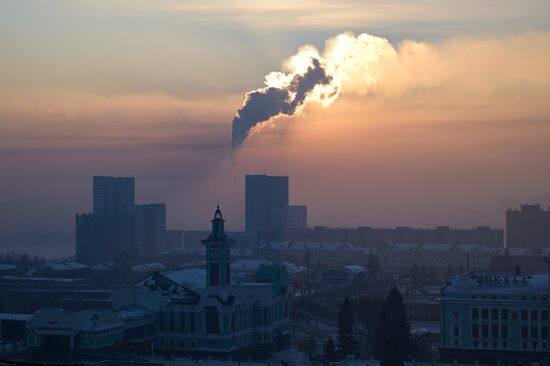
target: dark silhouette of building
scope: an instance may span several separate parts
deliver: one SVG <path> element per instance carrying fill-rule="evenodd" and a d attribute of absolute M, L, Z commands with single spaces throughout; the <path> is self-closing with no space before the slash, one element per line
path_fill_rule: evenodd
<path fill-rule="evenodd" d="M 97 215 L 100 214 L 110 214 L 123 213 L 132 209 L 135 204 L 135 183 L 133 177 L 120 177 L 98 176 L 93 176 L 93 213 Z"/>
<path fill-rule="evenodd" d="M 247 175 L 245 178 L 245 210 L 246 232 L 255 237 L 258 243 L 266 243 L 271 226 L 272 209 L 287 207 L 289 204 L 289 178 L 285 176 Z"/>
<path fill-rule="evenodd" d="M 159 203 L 135 205 L 134 177 L 93 177 L 93 213 L 76 215 L 76 262 L 92 265 L 108 262 L 152 259 L 164 248 L 166 232 L 166 207 L 164 203 Z"/>
<path fill-rule="evenodd" d="M 506 213 L 506 239 L 507 247 L 514 248 L 530 248 L 534 249 L 550 247 L 550 210 L 544 210 L 540 204 L 523 204 L 520 209 L 509 209 Z"/>
<path fill-rule="evenodd" d="M 151 204 L 135 205 L 135 215 L 136 247 L 137 255 L 141 258 L 152 258 L 163 249 L 166 235 L 166 205 L 162 203 L 155 203 Z"/>

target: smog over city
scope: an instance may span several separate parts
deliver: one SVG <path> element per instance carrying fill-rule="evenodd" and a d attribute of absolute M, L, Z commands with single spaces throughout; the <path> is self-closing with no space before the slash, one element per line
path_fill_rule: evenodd
<path fill-rule="evenodd" d="M 206 0 L 0 0 L 0 364 L 12 365 L 133 365 L 351 365 L 410 366 L 427 361 L 434 365 L 550 365 L 550 169 L 550 2 L 545 0 L 499 1 L 374 0 L 234 1 Z"/>

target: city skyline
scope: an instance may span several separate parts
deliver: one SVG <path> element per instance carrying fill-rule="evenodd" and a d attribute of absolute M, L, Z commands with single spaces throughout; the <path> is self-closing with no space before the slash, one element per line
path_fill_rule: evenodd
<path fill-rule="evenodd" d="M 309 206 L 309 224 L 345 227 L 361 226 L 464 227 L 483 225 L 504 228 L 506 210 L 527 202 L 550 205 L 549 174 L 541 157 L 550 155 L 546 142 L 550 135 L 546 97 L 549 86 L 550 38 L 547 23 L 550 7 L 546 1 L 530 1 L 525 6 L 512 2 L 437 2 L 422 0 L 413 6 L 401 0 L 393 3 L 346 1 L 334 6 L 326 1 L 297 5 L 290 2 L 253 4 L 245 0 L 236 4 L 157 2 L 66 2 L 6 1 L 2 15 L 0 49 L 5 56 L 1 62 L 0 135 L 1 201 L 10 207 L 38 201 L 47 227 L 70 235 L 72 214 L 90 205 L 89 177 L 96 175 L 131 176 L 138 178 L 138 201 L 166 202 L 170 227 L 201 229 L 218 199 L 231 219 L 229 230 L 244 229 L 244 176 L 248 174 L 289 175 L 294 183 L 289 200 Z M 334 65 L 342 65 L 326 54 L 337 35 L 358 36 L 369 33 L 375 57 L 363 78 L 344 66 L 338 97 L 328 108 L 316 102 L 306 103 L 292 116 L 278 116 L 271 125 L 247 138 L 236 156 L 230 157 L 231 122 L 242 105 L 246 93 L 262 89 L 264 77 L 274 71 L 289 72 L 287 60 L 309 44 Z"/>

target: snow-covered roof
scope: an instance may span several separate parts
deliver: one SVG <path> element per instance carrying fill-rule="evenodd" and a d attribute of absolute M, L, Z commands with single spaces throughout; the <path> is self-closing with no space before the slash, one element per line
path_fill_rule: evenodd
<path fill-rule="evenodd" d="M 17 265 L 9 264 L 0 264 L 0 271 L 3 270 L 10 270 L 17 269 L 18 267 Z"/>
<path fill-rule="evenodd" d="M 449 251 L 451 250 L 453 246 L 449 244 L 425 244 L 420 247 L 420 250 L 427 251 Z"/>
<path fill-rule="evenodd" d="M 455 246 L 457 250 L 468 252 L 489 252 L 491 251 L 487 246 L 478 244 L 459 244 Z"/>
<path fill-rule="evenodd" d="M 163 296 L 169 296 L 172 300 L 192 301 L 197 300 L 206 285 L 206 271 L 204 267 L 190 267 L 156 272 L 135 284 L 134 286 L 142 287 L 159 293 Z"/>
<path fill-rule="evenodd" d="M 354 264 L 350 265 L 347 265 L 343 267 L 353 273 L 358 273 L 365 272 L 366 270 L 366 268 L 360 265 Z"/>
<path fill-rule="evenodd" d="M 9 313 L 0 313 L 0 320 L 11 320 L 24 321 L 28 321 L 32 318 L 33 314 L 29 314 Z"/>
<path fill-rule="evenodd" d="M 418 248 L 420 246 L 417 244 L 399 243 L 393 245 L 400 250 L 414 250 Z"/>
<path fill-rule="evenodd" d="M 91 267 L 92 270 L 97 271 L 109 271 L 113 269 L 114 267 L 114 263 L 110 262 L 109 263 L 105 263 L 96 265 Z"/>
<path fill-rule="evenodd" d="M 150 316 L 154 315 L 155 314 L 146 309 L 140 308 L 127 308 L 129 309 L 125 309 L 116 311 L 116 313 L 120 319 L 121 321 L 126 322 L 131 320 L 140 319 Z"/>
<path fill-rule="evenodd" d="M 54 271 L 64 271 L 79 270 L 89 268 L 89 266 L 87 265 L 75 262 L 47 262 L 42 265 L 42 268 L 45 268 Z"/>
<path fill-rule="evenodd" d="M 340 242 L 335 243 L 331 242 L 323 242 L 283 241 L 275 241 L 269 243 L 271 250 L 303 250 L 307 249 L 313 251 L 319 250 L 320 251 L 363 251 L 363 249 L 355 245 L 350 243 Z"/>
<path fill-rule="evenodd" d="M 289 262 L 282 262 L 281 265 L 283 265 L 287 268 L 287 272 L 290 273 L 299 273 L 304 272 L 307 270 L 306 267 L 302 266 Z"/>
<path fill-rule="evenodd" d="M 233 261 L 231 264 L 231 270 L 240 271 L 256 271 L 261 265 L 266 264 L 271 264 L 271 262 L 269 261 L 264 260 L 260 259 L 238 259 L 240 260 Z"/>
<path fill-rule="evenodd" d="M 132 271 L 137 272 L 148 272 L 161 270 L 165 268 L 163 264 L 156 262 L 152 263 L 150 263 L 140 264 L 132 267 Z"/>
<path fill-rule="evenodd" d="M 32 318 L 30 322 L 31 327 L 43 330 L 48 328 L 61 329 L 71 332 L 86 331 L 92 330 L 107 329 L 123 325 L 117 315 L 111 311 L 85 310 L 74 313 L 68 313 L 62 309 L 54 308 L 52 309 L 43 309 L 38 311 Z"/>

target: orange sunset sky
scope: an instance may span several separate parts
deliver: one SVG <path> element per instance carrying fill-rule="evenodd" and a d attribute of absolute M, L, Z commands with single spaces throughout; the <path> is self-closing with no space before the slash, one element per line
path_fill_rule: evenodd
<path fill-rule="evenodd" d="M 431 0 L 409 1 L 296 1 L 58 0 L 0 0 L 0 204 L 39 202 L 47 226 L 72 234 L 75 213 L 91 209 L 91 175 L 135 176 L 137 202 L 167 202 L 170 228 L 204 229 L 219 198 L 229 230 L 244 229 L 244 174 L 290 175 L 291 203 L 307 205 L 310 225 L 355 226 L 504 226 L 504 210 L 528 201 L 550 205 L 550 1 L 441 1 Z M 368 50 L 369 64 L 352 65 L 341 77 L 341 94 L 328 106 L 310 100 L 295 116 L 277 116 L 248 137 L 239 152 L 230 158 L 231 123 L 247 92 L 263 87 L 266 74 L 288 68 L 286 60 L 308 44 L 323 54 L 343 32 L 353 39 L 364 32 L 380 39 L 389 55 Z M 52 249 L 58 253 L 71 253 L 71 240 Z"/>

